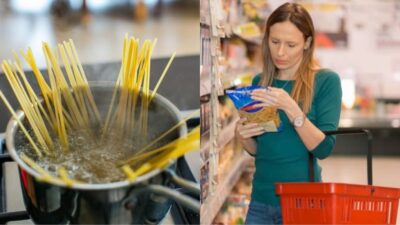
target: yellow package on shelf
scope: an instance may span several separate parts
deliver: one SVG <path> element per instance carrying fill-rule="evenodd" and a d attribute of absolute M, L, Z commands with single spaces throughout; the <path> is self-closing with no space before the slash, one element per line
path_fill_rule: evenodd
<path fill-rule="evenodd" d="M 234 28 L 233 31 L 236 34 L 245 38 L 253 38 L 261 36 L 261 31 L 257 24 L 253 22 L 248 23 L 242 24 Z"/>

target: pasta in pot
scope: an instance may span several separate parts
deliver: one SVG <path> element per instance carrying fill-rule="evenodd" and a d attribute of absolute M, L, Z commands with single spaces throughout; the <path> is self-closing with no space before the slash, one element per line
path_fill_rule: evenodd
<path fill-rule="evenodd" d="M 164 168 L 173 160 L 192 150 L 196 149 L 199 144 L 199 129 L 195 129 L 190 133 L 175 140 L 165 138 L 184 124 L 189 117 L 175 125 L 171 124 L 167 130 L 154 133 L 155 128 L 149 127 L 151 116 L 161 118 L 168 111 L 156 106 L 153 101 L 157 91 L 169 68 L 175 56 L 173 54 L 152 91 L 150 89 L 150 75 L 151 55 L 157 41 L 146 40 L 141 46 L 138 39 L 126 35 L 124 39 L 120 72 L 113 88 L 107 112 L 102 115 L 98 107 L 94 93 L 89 84 L 72 40 L 59 44 L 52 50 L 47 43 L 43 43 L 43 50 L 47 66 L 47 80 L 38 68 L 31 50 L 21 54 L 31 67 L 42 95 L 42 99 L 35 93 L 33 88 L 27 79 L 17 55 L 15 53 L 15 62 L 3 61 L 2 67 L 25 116 L 25 121 L 20 121 L 3 93 L 0 90 L 0 96 L 13 116 L 27 140 L 24 145 L 18 146 L 21 159 L 28 165 L 40 174 L 40 179 L 53 183 L 62 183 L 69 187 L 76 183 L 94 183 L 113 182 L 126 179 L 132 182 L 138 177 L 152 170 Z"/>

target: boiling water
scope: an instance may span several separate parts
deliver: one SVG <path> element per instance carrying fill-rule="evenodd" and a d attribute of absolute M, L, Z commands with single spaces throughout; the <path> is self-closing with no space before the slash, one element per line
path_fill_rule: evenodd
<path fill-rule="evenodd" d="M 56 154 L 50 156 L 46 156 L 40 159 L 35 155 L 30 144 L 26 143 L 22 144 L 19 149 L 28 156 L 33 159 L 40 166 L 52 174 L 58 177 L 58 171 L 61 166 L 66 169 L 70 178 L 89 183 L 106 183 L 118 181 L 126 179 L 125 175 L 116 163 L 118 163 L 128 158 L 141 149 L 146 144 L 144 136 L 138 134 L 131 138 L 121 138 L 120 133 L 115 130 L 108 133 L 106 139 L 101 140 L 101 134 L 90 134 L 91 131 L 85 130 L 80 130 L 72 133 L 69 137 L 69 150 L 65 151 L 61 146 L 57 140 L 55 140 L 55 148 L 51 150 Z M 149 140 L 155 139 L 154 134 Z M 161 142 L 154 146 L 160 146 Z"/>
<path fill-rule="evenodd" d="M 122 161 L 127 159 L 135 153 L 154 140 L 170 128 L 178 123 L 176 116 L 169 110 L 159 104 L 152 103 L 149 108 L 148 115 L 148 130 L 146 135 L 137 130 L 136 134 L 127 135 L 122 133 L 120 129 L 112 129 L 101 138 L 101 131 L 100 126 L 93 126 L 93 128 L 82 129 L 68 132 L 69 150 L 65 151 L 55 137 L 54 141 L 55 145 L 52 156 L 45 156 L 39 159 L 35 154 L 31 146 L 21 131 L 17 131 L 15 138 L 17 152 L 22 152 L 34 160 L 39 165 L 53 175 L 58 177 L 58 170 L 61 166 L 66 169 L 70 178 L 89 183 L 107 183 L 125 180 L 126 176 L 117 164 Z M 103 93 L 97 91 L 95 98 L 101 102 L 95 101 L 102 115 L 105 119 L 109 104 L 106 100 L 111 98 L 104 97 Z M 179 131 L 177 130 L 164 138 L 153 146 L 149 150 L 159 147 L 179 137 Z"/>

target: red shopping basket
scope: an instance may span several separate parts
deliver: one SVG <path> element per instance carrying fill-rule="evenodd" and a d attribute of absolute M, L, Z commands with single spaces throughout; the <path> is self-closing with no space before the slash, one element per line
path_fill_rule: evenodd
<path fill-rule="evenodd" d="M 395 224 L 396 220 L 400 193 L 399 189 L 364 185 L 359 185 L 336 183 L 281 183 L 276 185 L 276 192 L 280 195 L 281 199 L 282 216 L 284 224 Z"/>
<path fill-rule="evenodd" d="M 398 206 L 400 195 L 400 189 L 395 188 L 372 186 L 372 152 L 371 145 L 372 135 L 366 130 L 341 130 L 343 131 L 326 132 L 327 135 L 338 134 L 367 133 L 368 137 L 368 151 L 367 158 L 368 180 L 368 185 L 361 185 L 338 183 L 276 183 L 276 193 L 281 197 L 282 218 L 284 224 L 396 224 Z"/>

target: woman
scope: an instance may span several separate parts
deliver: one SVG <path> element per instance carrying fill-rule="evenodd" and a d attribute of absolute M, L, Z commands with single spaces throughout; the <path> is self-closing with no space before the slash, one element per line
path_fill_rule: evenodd
<path fill-rule="evenodd" d="M 236 134 L 245 150 L 255 157 L 256 170 L 253 181 L 252 198 L 246 220 L 246 224 L 278 224 L 282 223 L 279 199 L 275 192 L 274 182 L 306 182 L 310 180 L 308 167 L 309 153 L 313 155 L 315 180 L 321 181 L 321 170 L 317 163 L 316 158 L 324 160 L 331 152 L 335 142 L 334 137 L 324 135 L 323 131 L 337 130 L 341 107 L 341 88 L 339 76 L 332 71 L 319 69 L 313 57 L 314 47 L 314 29 L 311 17 L 302 6 L 294 3 L 286 3 L 275 10 L 268 18 L 263 43 L 263 73 L 254 78 L 253 85 L 263 85 L 266 89 L 257 89 L 252 92 L 252 99 L 262 102 L 258 106 L 277 107 L 284 129 L 280 132 L 271 132 L 265 133 L 262 127 L 254 123 L 247 123 L 243 117 L 238 122 L 236 128 Z"/>

